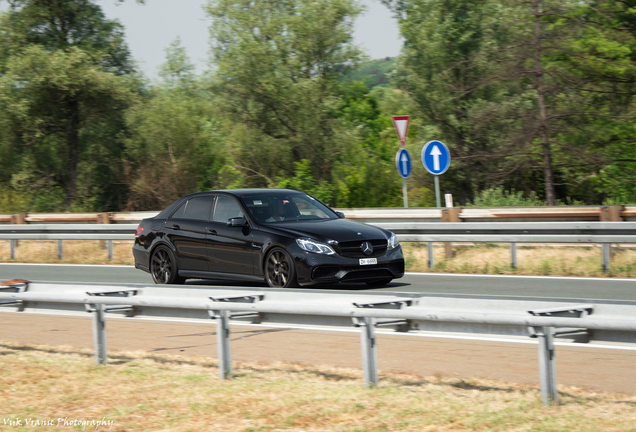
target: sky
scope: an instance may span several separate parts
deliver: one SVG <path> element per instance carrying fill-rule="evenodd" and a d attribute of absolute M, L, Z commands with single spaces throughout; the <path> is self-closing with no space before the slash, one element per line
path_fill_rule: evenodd
<path fill-rule="evenodd" d="M 107 18 L 116 19 L 125 27 L 126 41 L 133 56 L 146 76 L 152 78 L 157 78 L 158 68 L 165 60 L 165 50 L 178 36 L 199 73 L 206 69 L 209 45 L 208 38 L 209 21 L 201 8 L 208 0 L 145 0 L 145 4 L 141 5 L 132 0 L 119 3 L 114 0 L 99 0 L 95 2 L 101 6 Z M 397 22 L 388 9 L 377 0 L 361 0 L 367 11 L 355 21 L 354 41 L 370 58 L 375 59 L 398 56 L 402 43 L 399 33 Z"/>

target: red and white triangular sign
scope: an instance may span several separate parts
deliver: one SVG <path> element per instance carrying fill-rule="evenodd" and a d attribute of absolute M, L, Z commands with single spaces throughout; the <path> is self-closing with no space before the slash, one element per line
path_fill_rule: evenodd
<path fill-rule="evenodd" d="M 410 118 L 410 116 L 393 116 L 392 119 L 398 138 L 402 147 L 404 147 L 408 131 L 408 127 Z"/>

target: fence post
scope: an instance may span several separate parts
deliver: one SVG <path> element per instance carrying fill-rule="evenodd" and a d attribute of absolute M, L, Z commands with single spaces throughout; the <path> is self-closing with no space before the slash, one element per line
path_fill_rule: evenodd
<path fill-rule="evenodd" d="M 460 215 L 462 208 L 454 208 L 450 208 L 442 209 L 441 216 L 441 222 L 461 222 Z M 444 242 L 445 253 L 447 260 L 453 257 L 452 242 Z"/>
<path fill-rule="evenodd" d="M 59 260 L 63 260 L 64 259 L 63 240 L 59 240 L 57 241 L 58 245 L 58 258 Z"/>
<path fill-rule="evenodd" d="M 433 242 L 427 242 L 427 247 L 428 263 L 428 267 L 429 269 L 433 269 L 435 264 L 434 263 L 434 255 Z"/>
<path fill-rule="evenodd" d="M 93 314 L 93 335 L 95 354 L 95 358 L 96 364 L 107 364 L 107 344 L 106 337 L 104 304 L 95 304 L 91 306 Z"/>
<path fill-rule="evenodd" d="M 11 215 L 11 224 L 27 224 L 26 219 L 26 213 L 18 213 L 20 214 L 15 214 Z M 19 241 L 17 240 L 13 240 L 12 247 L 12 259 L 15 259 L 15 248 L 19 246 Z"/>
<path fill-rule="evenodd" d="M 365 388 L 378 387 L 377 350 L 375 332 L 375 322 L 374 318 L 364 317 L 360 321 L 359 325 L 361 329 L 361 341 L 364 375 Z"/>
<path fill-rule="evenodd" d="M 217 351 L 219 375 L 220 380 L 224 380 L 227 378 L 232 378 L 231 347 L 229 320 L 229 311 L 223 310 L 218 311 L 213 311 L 212 317 L 216 319 Z"/>
<path fill-rule="evenodd" d="M 620 205 L 613 205 L 611 206 L 604 206 L 600 208 L 600 221 L 609 222 L 614 222 L 623 221 L 621 214 L 624 210 L 624 206 Z M 605 243 L 602 246 L 602 268 L 604 272 L 609 272 L 611 263 L 612 253 L 611 248 L 611 244 Z"/>
<path fill-rule="evenodd" d="M 511 244 L 510 242 L 511 262 L 511 268 L 513 269 L 517 269 L 518 265 L 517 254 L 517 244 L 513 241 Z"/>
<path fill-rule="evenodd" d="M 16 255 L 15 251 L 16 247 L 16 240 L 12 239 L 10 241 L 9 239 L 10 245 L 10 249 L 11 259 L 14 260 L 16 259 Z"/>
<path fill-rule="evenodd" d="M 548 406 L 552 403 L 559 406 L 557 386 L 556 363 L 554 345 L 554 327 L 541 327 L 536 333 L 539 343 L 538 349 L 540 376 L 541 390 L 542 398 L 544 405 Z"/>
<path fill-rule="evenodd" d="M 112 213 L 101 213 L 97 215 L 97 224 L 111 224 Z M 100 242 L 102 246 L 107 249 L 108 257 L 109 261 L 113 259 L 113 240 L 105 240 Z"/>

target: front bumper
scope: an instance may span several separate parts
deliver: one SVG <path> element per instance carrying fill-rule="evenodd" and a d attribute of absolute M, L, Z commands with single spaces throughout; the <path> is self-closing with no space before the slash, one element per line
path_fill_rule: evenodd
<path fill-rule="evenodd" d="M 405 269 L 405 263 L 401 247 L 396 248 L 377 258 L 377 264 L 371 265 L 360 265 L 359 258 L 349 258 L 338 255 L 324 255 L 300 251 L 296 251 L 295 257 L 298 281 L 300 285 L 333 284 L 356 282 L 370 282 L 389 279 L 394 279 L 403 277 Z"/>

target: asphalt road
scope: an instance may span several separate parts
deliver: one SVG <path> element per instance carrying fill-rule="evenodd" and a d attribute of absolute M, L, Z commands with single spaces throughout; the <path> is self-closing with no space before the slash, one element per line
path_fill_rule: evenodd
<path fill-rule="evenodd" d="M 381 291 L 438 294 L 504 296 L 577 299 L 590 300 L 636 301 L 636 279 L 523 276 L 476 275 L 427 273 L 407 273 L 403 278 L 395 280 L 388 286 L 372 290 L 363 284 L 356 284 L 320 287 L 315 289 L 348 289 L 360 291 Z M 48 264 L 0 264 L 0 281 L 17 278 L 43 282 L 99 282 L 104 283 L 153 284 L 150 275 L 131 266 L 56 265 Z M 242 282 L 189 280 L 187 284 L 231 286 L 247 286 Z M 253 284 L 248 286 L 266 286 Z"/>

